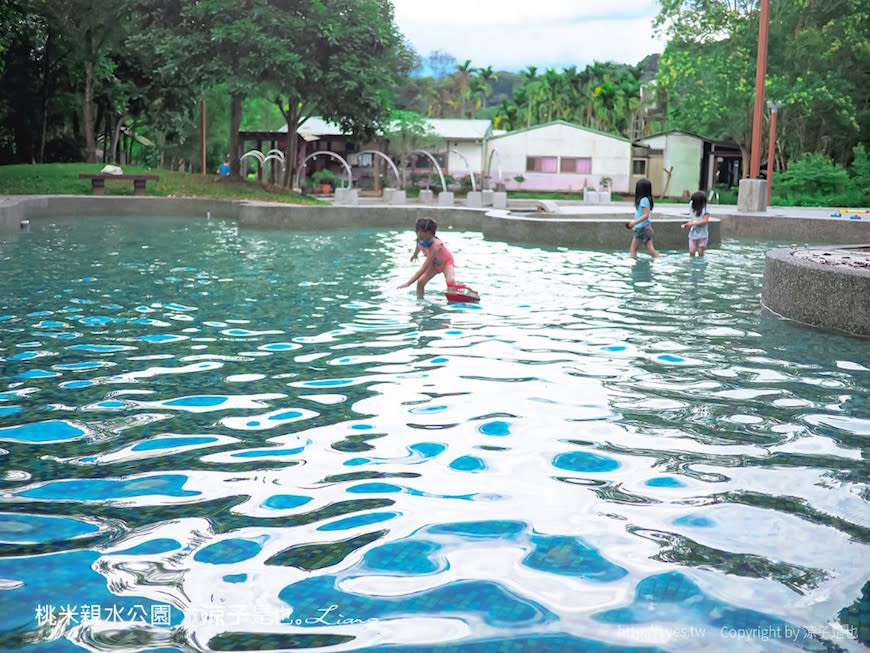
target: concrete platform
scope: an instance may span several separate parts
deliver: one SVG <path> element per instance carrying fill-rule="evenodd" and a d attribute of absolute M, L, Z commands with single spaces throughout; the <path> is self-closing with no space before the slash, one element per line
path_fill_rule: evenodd
<path fill-rule="evenodd" d="M 853 335 L 870 336 L 870 245 L 852 247 L 780 248 L 769 251 L 766 256 L 762 300 L 765 307 L 778 315 L 807 325 L 844 332 Z"/>

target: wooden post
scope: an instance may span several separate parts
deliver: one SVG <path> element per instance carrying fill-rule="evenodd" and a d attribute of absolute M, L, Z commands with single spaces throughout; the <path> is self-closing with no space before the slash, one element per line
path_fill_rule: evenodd
<path fill-rule="evenodd" d="M 761 147 L 762 138 L 761 133 L 764 96 L 764 88 L 766 72 L 769 14 L 769 0 L 761 0 L 755 87 L 755 97 L 752 130 L 750 173 L 750 178 L 758 178 L 760 173 Z"/>

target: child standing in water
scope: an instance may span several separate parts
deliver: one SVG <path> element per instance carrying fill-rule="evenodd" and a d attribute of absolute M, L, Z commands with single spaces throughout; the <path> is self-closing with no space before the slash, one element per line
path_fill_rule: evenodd
<path fill-rule="evenodd" d="M 426 284 L 435 276 L 440 273 L 444 274 L 448 289 L 462 289 L 467 288 L 462 284 L 455 283 L 455 271 L 453 255 L 442 241 L 436 237 L 437 225 L 436 220 L 429 218 L 418 218 L 415 224 L 416 238 L 416 248 L 410 260 L 414 261 L 420 251 L 424 254 L 425 260 L 416 273 L 406 282 L 398 287 L 404 288 L 409 286 L 416 281 L 416 291 L 418 299 L 423 297 Z"/>
<path fill-rule="evenodd" d="M 709 214 L 706 209 L 707 199 L 704 191 L 697 191 L 691 195 L 691 220 L 680 226 L 684 229 L 689 228 L 688 240 L 689 254 L 694 257 L 697 251 L 698 257 L 703 257 L 708 243 L 708 232 Z"/>
<path fill-rule="evenodd" d="M 647 179 L 641 179 L 636 183 L 635 200 L 635 216 L 634 220 L 627 222 L 626 227 L 634 230 L 633 236 L 630 246 L 630 256 L 637 257 L 638 244 L 644 244 L 649 254 L 653 257 L 660 256 L 653 246 L 653 230 L 651 226 L 650 214 L 654 204 L 651 182 Z"/>

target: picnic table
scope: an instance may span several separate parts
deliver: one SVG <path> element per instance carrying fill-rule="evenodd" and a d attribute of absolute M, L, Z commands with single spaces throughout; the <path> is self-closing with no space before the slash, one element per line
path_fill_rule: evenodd
<path fill-rule="evenodd" d="M 133 181 L 134 191 L 134 195 L 145 195 L 146 185 L 146 181 L 159 181 L 160 177 L 156 175 L 134 174 L 93 174 L 83 173 L 79 174 L 79 179 L 90 179 L 92 184 L 92 193 L 96 195 L 105 195 L 105 180 L 122 180 Z"/>

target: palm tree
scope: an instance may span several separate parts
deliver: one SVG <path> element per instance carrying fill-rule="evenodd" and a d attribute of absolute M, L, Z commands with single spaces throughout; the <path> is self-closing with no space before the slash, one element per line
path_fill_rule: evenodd
<path fill-rule="evenodd" d="M 453 77 L 459 103 L 459 112 L 462 117 L 466 117 L 466 103 L 470 96 L 470 81 L 473 71 L 471 67 L 471 60 L 465 60 L 464 64 L 457 64 Z"/>
<path fill-rule="evenodd" d="M 517 128 L 519 124 L 519 118 L 520 110 L 517 105 L 504 98 L 493 120 L 493 125 L 495 129 L 504 129 L 509 131 Z"/>
<path fill-rule="evenodd" d="M 527 103 L 527 127 L 530 127 L 532 123 L 532 113 L 533 101 L 535 100 L 540 88 L 540 82 L 537 77 L 537 68 L 534 66 L 529 66 L 523 73 L 523 80 L 521 90 L 525 92 Z"/>
<path fill-rule="evenodd" d="M 491 87 L 490 82 L 498 79 L 498 76 L 494 72 L 491 65 L 484 68 L 477 68 L 478 79 L 481 85 L 482 108 L 486 110 L 488 97 L 492 90 Z"/>

